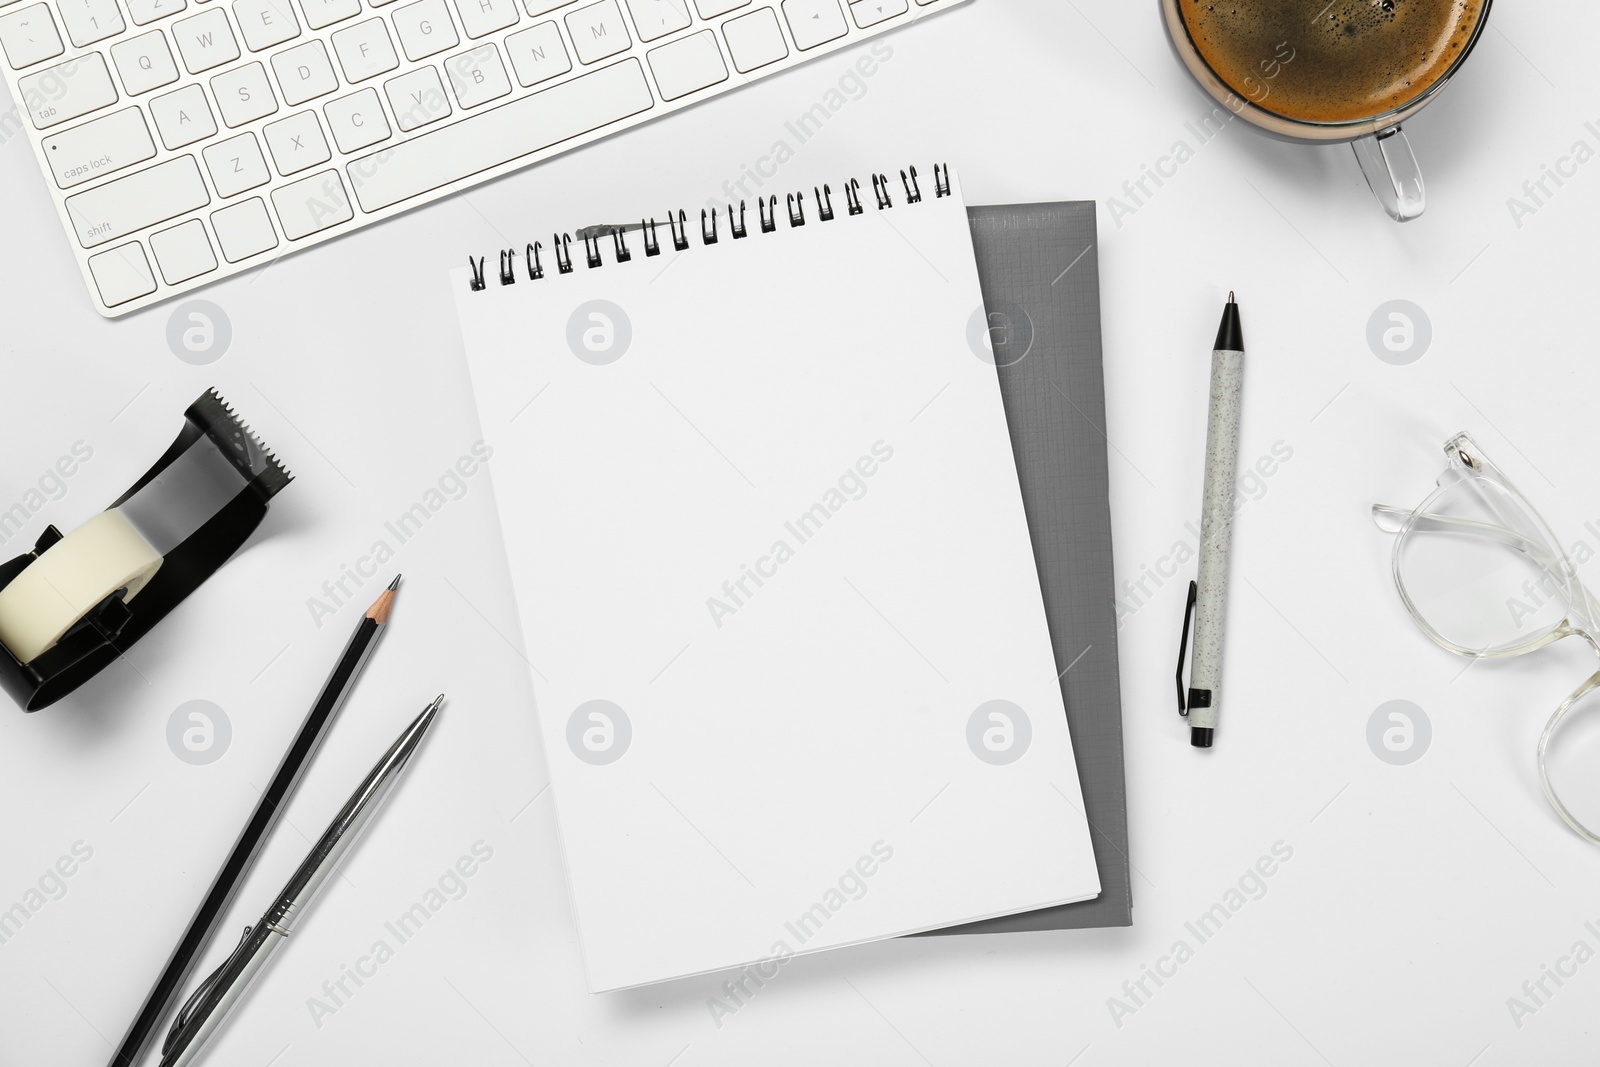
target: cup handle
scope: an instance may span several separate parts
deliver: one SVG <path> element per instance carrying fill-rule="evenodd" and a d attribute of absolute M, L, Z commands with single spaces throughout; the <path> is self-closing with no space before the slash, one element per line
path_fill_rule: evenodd
<path fill-rule="evenodd" d="M 1399 223 L 1409 221 L 1423 214 L 1425 204 L 1424 183 L 1415 157 L 1408 140 L 1399 125 L 1375 134 L 1361 137 L 1351 143 L 1360 168 L 1371 190 L 1387 214 Z"/>

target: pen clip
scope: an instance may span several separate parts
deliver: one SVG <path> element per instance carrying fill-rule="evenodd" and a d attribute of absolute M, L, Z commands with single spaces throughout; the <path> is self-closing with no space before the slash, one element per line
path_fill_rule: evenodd
<path fill-rule="evenodd" d="M 1185 698 L 1184 664 L 1190 640 L 1191 623 L 1197 601 L 1197 581 L 1190 581 L 1184 613 L 1184 618 L 1176 672 L 1176 680 L 1179 714 L 1186 717 L 1189 713 Z"/>
<path fill-rule="evenodd" d="M 215 985 L 222 973 L 251 935 L 253 927 L 247 925 L 234 952 L 201 982 L 194 992 L 179 1010 L 163 1043 L 162 1054 L 164 1057 L 187 1026 L 195 1009 Z"/>

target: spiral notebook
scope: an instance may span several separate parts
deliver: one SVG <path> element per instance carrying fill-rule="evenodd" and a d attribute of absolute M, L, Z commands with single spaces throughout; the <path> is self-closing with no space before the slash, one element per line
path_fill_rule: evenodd
<path fill-rule="evenodd" d="M 1089 899 L 1101 891 L 983 308 L 965 210 L 954 177 L 885 174 L 711 214 L 554 237 L 456 272 L 458 310 L 524 639 L 589 986 L 598 992 L 735 967 L 769 980 L 790 956 Z"/>

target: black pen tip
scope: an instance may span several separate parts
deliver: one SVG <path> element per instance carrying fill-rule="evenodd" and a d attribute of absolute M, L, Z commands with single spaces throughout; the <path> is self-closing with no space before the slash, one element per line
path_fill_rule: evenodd
<path fill-rule="evenodd" d="M 1214 346 L 1214 350 L 1223 351 L 1244 351 L 1241 323 L 1238 306 L 1234 298 L 1234 294 L 1230 291 L 1228 303 L 1226 303 Z"/>

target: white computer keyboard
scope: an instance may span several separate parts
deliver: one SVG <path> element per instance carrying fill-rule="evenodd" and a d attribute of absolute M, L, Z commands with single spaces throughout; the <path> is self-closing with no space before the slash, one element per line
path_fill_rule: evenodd
<path fill-rule="evenodd" d="M 215 281 L 877 34 L 962 0 L 178 0 L 0 0 L 0 62 L 98 311 L 114 317 Z"/>

